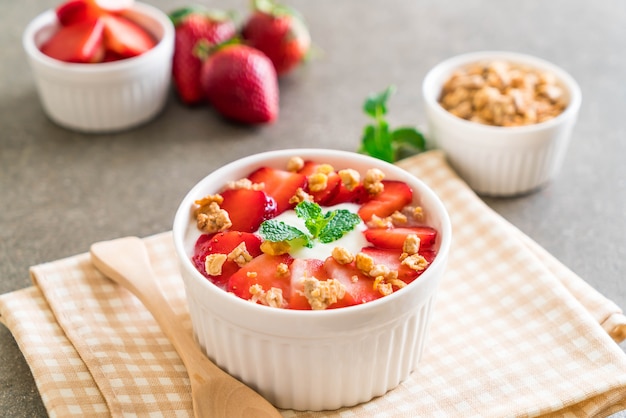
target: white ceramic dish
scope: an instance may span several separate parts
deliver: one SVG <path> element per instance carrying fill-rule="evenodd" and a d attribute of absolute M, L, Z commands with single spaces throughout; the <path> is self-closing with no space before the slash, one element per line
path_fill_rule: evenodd
<path fill-rule="evenodd" d="M 433 68 L 424 79 L 422 92 L 428 120 L 428 132 L 434 146 L 444 150 L 450 163 L 471 188 L 480 194 L 495 196 L 512 196 L 532 191 L 554 178 L 559 172 L 569 144 L 572 130 L 575 124 L 581 103 L 581 91 L 575 80 L 559 67 L 541 59 L 519 53 L 486 51 L 460 55 L 444 61 Z M 515 127 L 490 126 L 465 120 L 449 113 L 438 102 L 442 86 L 454 71 L 469 64 L 493 60 L 502 60 L 552 72 L 567 96 L 567 107 L 560 115 L 553 119 L 538 124 Z"/>
<path fill-rule="evenodd" d="M 279 408 L 303 410 L 331 410 L 364 402 L 385 393 L 399 384 L 417 367 L 424 349 L 434 296 L 447 261 L 451 238 L 450 221 L 441 201 L 425 184 L 398 167 L 359 154 L 332 150 L 297 149 L 269 152 L 251 156 L 231 163 L 211 173 L 192 188 L 182 202 L 176 214 L 173 227 L 175 244 L 185 285 L 195 336 L 208 355 L 216 364 L 258 391 Z M 219 191 L 226 181 L 243 178 L 253 170 L 263 165 L 284 168 L 288 159 L 293 156 L 329 163 L 338 168 L 354 168 L 364 173 L 367 168 L 378 167 L 387 174 L 387 178 L 404 180 L 413 188 L 417 204 L 422 205 L 427 216 L 425 222 L 439 230 L 438 255 L 429 267 L 418 279 L 399 291 L 375 301 L 352 307 L 319 311 L 301 311 L 272 308 L 246 301 L 224 291 L 203 277 L 190 261 L 194 243 L 199 235 L 192 213 L 194 200 Z"/>
<path fill-rule="evenodd" d="M 137 2 L 125 15 L 140 24 L 159 40 L 158 44 L 149 51 L 139 56 L 119 61 L 93 64 L 82 64 L 61 62 L 42 53 L 39 48 L 57 29 L 58 23 L 54 10 L 48 10 L 31 21 L 23 33 L 23 45 L 29 60 L 44 111 L 52 121 L 69 129 L 86 132 L 111 132 L 125 130 L 149 121 L 162 110 L 168 94 L 171 76 L 171 61 L 174 45 L 174 26 L 165 13 L 151 6 Z"/>

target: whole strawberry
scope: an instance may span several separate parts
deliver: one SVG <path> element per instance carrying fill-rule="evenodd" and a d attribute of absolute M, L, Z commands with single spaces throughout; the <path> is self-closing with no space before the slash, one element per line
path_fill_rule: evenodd
<path fill-rule="evenodd" d="M 264 52 L 272 61 L 279 76 L 285 74 L 296 67 L 305 57 L 311 47 L 311 39 L 307 27 L 294 11 L 276 3 L 271 0 L 254 0 L 254 12 L 245 23 L 242 29 L 242 35 L 247 44 Z"/>
<path fill-rule="evenodd" d="M 169 15 L 175 26 L 175 47 L 172 65 L 172 71 L 174 86 L 182 102 L 188 105 L 195 105 L 204 101 L 204 95 L 200 83 L 200 75 L 203 61 L 197 56 L 196 49 L 200 43 L 204 43 L 207 48 L 226 41 L 234 37 L 236 33 L 236 26 L 232 19 L 225 13 L 216 11 L 211 11 L 197 7 L 188 7 L 176 10 Z"/>
<path fill-rule="evenodd" d="M 279 110 L 279 95 L 276 71 L 268 57 L 257 49 L 241 44 L 229 44 L 219 48 L 208 57 L 204 63 L 201 76 L 201 83 L 207 99 L 214 108 L 225 117 L 240 122 L 253 124 L 273 122 L 277 117 Z"/>

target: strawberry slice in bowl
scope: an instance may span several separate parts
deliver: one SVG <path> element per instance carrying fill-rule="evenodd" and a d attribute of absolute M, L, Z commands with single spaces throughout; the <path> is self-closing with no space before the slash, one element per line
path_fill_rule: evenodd
<path fill-rule="evenodd" d="M 229 189 L 221 193 L 223 200 L 221 208 L 228 212 L 230 220 L 232 223 L 231 230 L 246 232 L 253 232 L 257 230 L 263 221 L 272 218 L 276 213 L 276 202 L 264 192 L 260 190 L 244 189 Z"/>
<path fill-rule="evenodd" d="M 416 226 L 414 227 L 373 228 L 364 231 L 365 238 L 374 246 L 379 248 L 388 249 L 402 250 L 406 240 L 409 235 L 415 235 L 419 240 L 419 249 L 431 249 L 435 244 L 437 234 L 437 230 L 428 226 Z"/>
<path fill-rule="evenodd" d="M 265 166 L 257 169 L 247 177 L 254 183 L 264 183 L 264 192 L 270 196 L 275 200 L 277 208 L 277 215 L 288 209 L 292 209 L 295 205 L 291 200 L 299 188 L 305 187 L 306 183 L 306 176 L 300 173 L 277 169 Z"/>
<path fill-rule="evenodd" d="M 384 189 L 380 192 L 370 197 L 368 201 L 363 204 L 359 210 L 359 214 L 364 221 L 369 221 L 375 215 L 381 218 L 389 216 L 395 212 L 401 210 L 412 202 L 413 198 L 413 190 L 405 183 L 400 181 L 388 180 L 383 180 L 382 182 Z"/>

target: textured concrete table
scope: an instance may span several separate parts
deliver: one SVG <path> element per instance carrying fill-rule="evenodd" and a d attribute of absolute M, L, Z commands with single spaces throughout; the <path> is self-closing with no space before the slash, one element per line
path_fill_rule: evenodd
<path fill-rule="evenodd" d="M 424 115 L 420 97 L 420 83 L 430 67 L 451 55 L 478 50 L 508 50 L 532 54 L 550 60 L 568 70 L 580 82 L 584 100 L 572 142 L 560 176 L 545 188 L 528 196 L 510 199 L 487 199 L 487 203 L 617 304 L 626 307 L 626 140 L 626 82 L 626 3 L 620 0 L 589 2 L 580 0 L 540 1 L 424 1 L 404 0 L 376 1 L 290 1 L 306 18 L 319 52 L 311 64 L 281 81 L 281 116 L 273 126 L 250 128 L 226 123 L 207 108 L 186 109 L 172 96 L 159 118 L 135 130 L 113 135 L 85 135 L 61 129 L 46 118 L 42 111 L 21 45 L 21 34 L 28 21 L 38 13 L 57 4 L 55 0 L 0 1 L 0 279 L 0 294 L 29 286 L 28 266 L 87 251 L 92 242 L 128 235 L 146 236 L 170 229 L 175 208 L 187 189 L 202 177 L 221 164 L 252 153 L 280 148 L 313 146 L 349 150 L 357 149 L 365 119 L 360 108 L 365 95 L 395 83 L 399 90 L 390 103 L 391 124 L 424 124 Z M 6 327 L 0 327 L 0 415 L 7 417 L 47 416 L 25 360 Z M 205 1 L 216 8 L 246 11 L 248 0 Z M 181 1 L 147 0 L 165 11 L 187 4 Z"/>

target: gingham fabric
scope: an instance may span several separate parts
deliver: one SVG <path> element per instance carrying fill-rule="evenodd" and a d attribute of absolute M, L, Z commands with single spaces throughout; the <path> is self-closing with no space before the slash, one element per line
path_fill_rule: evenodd
<path fill-rule="evenodd" d="M 621 310 L 489 208 L 451 171 L 440 151 L 430 151 L 398 164 L 425 181 L 438 193 L 451 215 L 454 235 L 449 265 L 438 292 L 426 350 L 417 370 L 407 380 L 382 397 L 351 408 L 325 412 L 281 411 L 285 417 L 532 417 L 536 416 L 581 417 L 602 417 L 626 408 L 626 356 L 616 343 L 626 337 L 626 320 Z M 0 318 L 13 334 L 31 369 L 50 417 L 92 416 L 137 417 L 192 417 L 189 381 L 183 364 L 150 315 L 134 297 L 98 273 L 90 263 L 88 254 L 84 254 L 33 267 L 31 273 L 36 286 L 0 296 Z M 158 277 L 183 327 L 191 329 L 170 232 L 145 238 Z"/>

